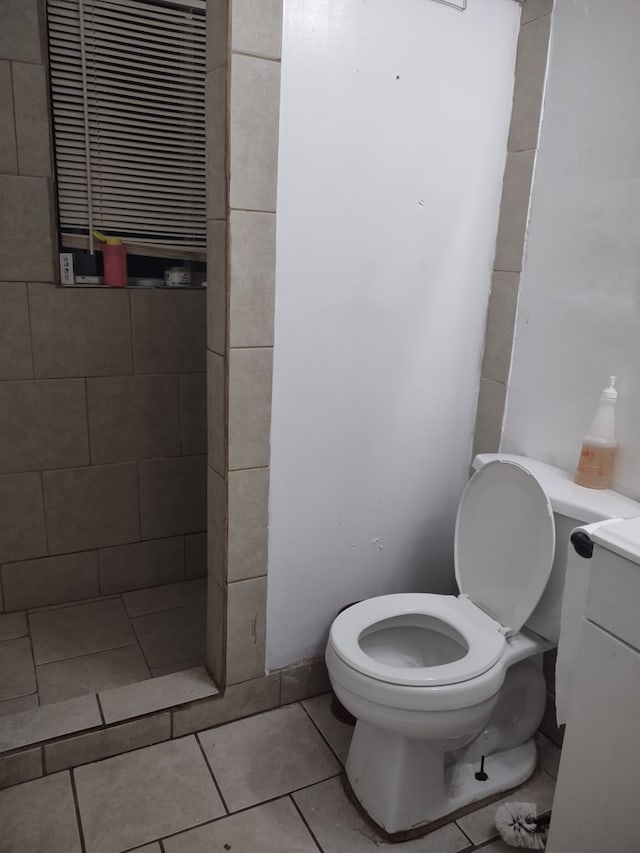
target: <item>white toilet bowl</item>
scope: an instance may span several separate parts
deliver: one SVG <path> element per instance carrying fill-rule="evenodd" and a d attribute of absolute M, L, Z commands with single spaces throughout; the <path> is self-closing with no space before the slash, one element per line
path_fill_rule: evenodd
<path fill-rule="evenodd" d="M 508 641 L 499 624 L 464 597 L 422 594 L 398 594 L 369 599 L 345 611 L 333 623 L 325 657 L 336 697 L 358 719 L 346 767 L 351 787 L 366 812 L 389 834 L 408 831 L 459 809 L 470 802 L 520 784 L 534 771 L 536 754 L 530 739 L 543 715 L 546 690 L 541 668 L 525 661 L 552 646 L 534 634 L 522 633 Z M 482 756 L 507 750 L 500 760 L 487 761 L 487 780 L 475 779 Z M 474 741 L 476 750 L 462 749 Z"/>
<path fill-rule="evenodd" d="M 536 767 L 536 752 L 532 737 L 544 713 L 546 689 L 541 667 L 541 653 L 556 646 L 567 549 L 571 527 L 622 513 L 621 496 L 594 492 L 574 485 L 568 473 L 523 457 L 484 455 L 474 460 L 475 474 L 468 483 L 458 509 L 455 536 L 455 573 L 460 596 L 413 593 L 386 595 L 364 601 L 340 613 L 331 626 L 325 659 L 336 696 L 357 720 L 345 770 L 354 795 L 371 818 L 390 835 L 416 830 L 473 803 L 524 782 Z M 562 539 L 556 549 L 556 525 Z M 553 500 L 558 516 L 554 524 Z"/>

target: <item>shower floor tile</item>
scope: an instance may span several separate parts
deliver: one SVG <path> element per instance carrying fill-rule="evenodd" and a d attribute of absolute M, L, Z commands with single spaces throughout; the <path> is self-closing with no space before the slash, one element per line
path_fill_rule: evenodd
<path fill-rule="evenodd" d="M 251 806 L 335 775 L 340 772 L 340 765 L 318 731 L 300 705 L 289 705 L 263 714 L 227 724 L 200 734 L 199 739 L 219 785 L 228 808 L 231 812 Z"/>
<path fill-rule="evenodd" d="M 80 602 L 53 605 L 24 612 L 8 612 L 0 616 L 0 717 L 41 706 L 193 668 L 204 663 L 206 640 L 206 580 L 197 579 Z"/>
<path fill-rule="evenodd" d="M 206 607 L 203 602 L 199 605 L 175 609 L 133 618 L 131 621 L 141 648 L 150 667 L 157 668 L 196 658 L 205 649 L 206 635 Z"/>
<path fill-rule="evenodd" d="M 43 705 L 140 681 L 150 677 L 150 672 L 140 648 L 136 645 L 85 655 L 43 665 L 36 668 L 40 704 Z"/>
<path fill-rule="evenodd" d="M 212 853 L 219 850 L 237 853 L 405 853 L 506 853 L 510 849 L 499 839 L 493 823 L 497 803 L 478 810 L 423 837 L 403 843 L 389 844 L 364 820 L 345 794 L 341 777 L 343 766 L 333 755 L 344 757 L 353 729 L 330 717 L 330 695 L 324 695 L 202 732 L 77 767 L 71 774 L 67 771 L 0 791 L 0 853 L 80 853 L 80 827 L 85 853 Z M 541 764 L 531 780 L 509 795 L 510 800 L 534 799 L 541 812 L 550 808 L 556 781 L 543 767 L 556 768 L 559 750 L 541 734 L 536 736 Z"/>
<path fill-rule="evenodd" d="M 0 700 L 4 700 L 27 695 L 35 691 L 36 685 L 31 646 L 31 640 L 27 637 L 7 640 L 0 643 L 0 672 L 2 676 L 0 680 Z"/>
<path fill-rule="evenodd" d="M 122 601 L 116 598 L 108 600 L 38 612 L 30 616 L 30 625 L 35 664 L 39 665 L 135 644 L 136 639 Z"/>

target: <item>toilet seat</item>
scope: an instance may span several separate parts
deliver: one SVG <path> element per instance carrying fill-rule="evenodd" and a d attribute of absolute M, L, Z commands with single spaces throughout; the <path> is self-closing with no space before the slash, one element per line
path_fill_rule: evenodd
<path fill-rule="evenodd" d="M 471 478 L 460 501 L 455 530 L 455 573 L 461 595 L 457 597 L 437 594 L 405 593 L 381 596 L 360 602 L 340 614 L 331 625 L 329 644 L 335 654 L 350 668 L 379 682 L 406 687 L 438 687 L 465 683 L 487 672 L 502 658 L 507 638 L 520 631 L 539 601 L 550 575 L 555 548 L 555 529 L 551 504 L 540 484 L 525 468 L 512 462 L 498 460 L 488 463 Z M 411 648 L 443 647 L 440 639 L 429 643 L 427 630 L 448 637 L 462 654 L 454 659 L 445 653 L 441 655 L 443 662 L 430 665 L 402 665 L 403 657 L 411 658 Z M 397 641 L 390 647 L 392 663 L 385 662 L 383 643 L 374 657 L 361 645 L 368 635 L 407 628 L 414 633 L 404 649 Z M 417 633 L 421 628 L 425 630 L 424 642 Z"/>
<path fill-rule="evenodd" d="M 464 594 L 458 597 L 438 594 L 402 593 L 376 597 L 354 605 L 337 617 L 331 627 L 329 643 L 339 658 L 353 669 L 376 680 L 390 684 L 418 687 L 432 687 L 456 684 L 475 678 L 492 668 L 502 656 L 506 640 L 500 624 L 479 609 Z M 416 617 L 416 627 L 420 627 L 421 618 L 426 622 L 425 629 L 449 635 L 456 634 L 463 640 L 466 650 L 459 659 L 438 665 L 419 667 L 405 667 L 388 665 L 369 655 L 360 645 L 361 639 L 390 621 L 405 616 Z"/>

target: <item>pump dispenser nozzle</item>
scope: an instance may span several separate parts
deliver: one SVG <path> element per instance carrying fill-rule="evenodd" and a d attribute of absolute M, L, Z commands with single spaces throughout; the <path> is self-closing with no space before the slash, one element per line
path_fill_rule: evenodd
<path fill-rule="evenodd" d="M 609 376 L 609 386 L 603 390 L 602 395 L 608 399 L 617 400 L 618 393 L 615 387 L 617 376 Z"/>

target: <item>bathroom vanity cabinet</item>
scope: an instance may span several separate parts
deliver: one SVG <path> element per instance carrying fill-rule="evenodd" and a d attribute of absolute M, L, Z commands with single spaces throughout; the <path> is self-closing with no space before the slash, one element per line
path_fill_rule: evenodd
<path fill-rule="evenodd" d="M 592 536 L 595 543 L 592 559 L 588 605 L 581 633 L 547 849 L 548 853 L 602 853 L 636 853 L 640 848 L 638 781 L 640 767 L 640 618 L 640 518 L 604 526 Z"/>

